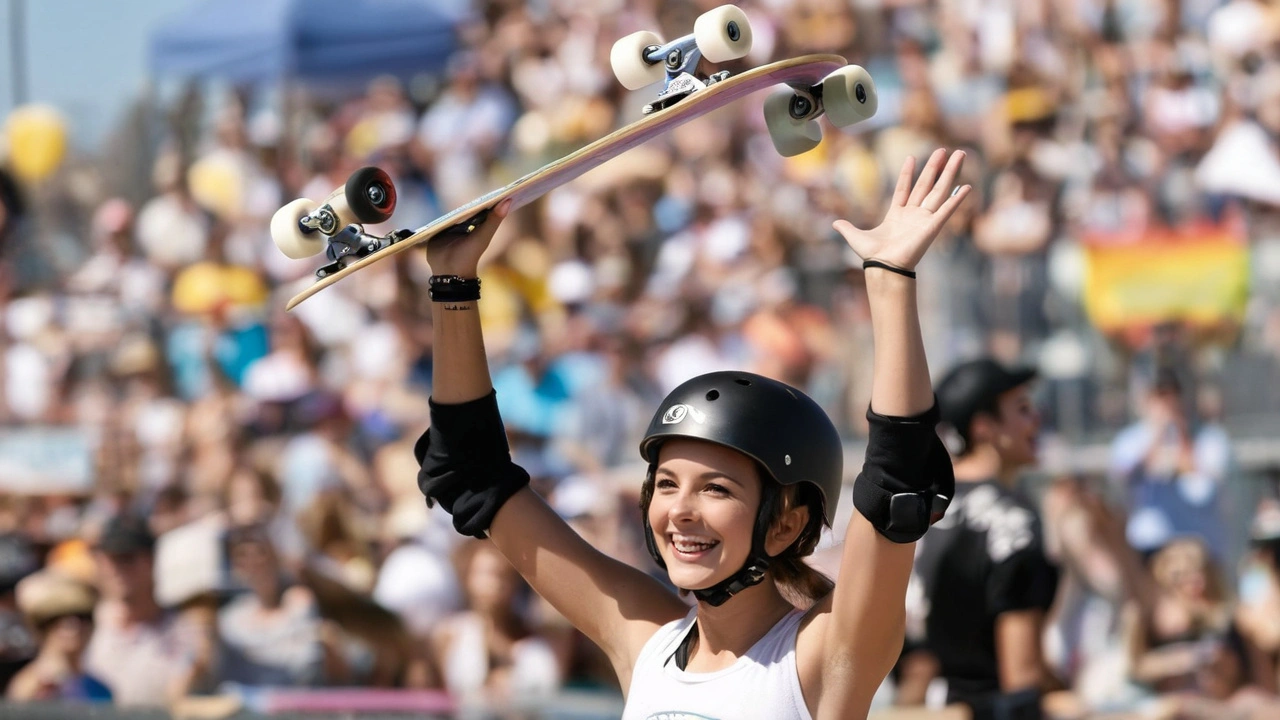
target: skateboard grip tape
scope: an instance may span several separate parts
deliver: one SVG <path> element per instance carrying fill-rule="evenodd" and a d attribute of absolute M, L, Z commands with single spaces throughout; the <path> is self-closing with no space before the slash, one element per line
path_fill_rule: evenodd
<path fill-rule="evenodd" d="M 504 427 L 498 409 L 495 392 L 490 392 L 487 396 L 461 404 L 440 404 L 430 401 L 431 424 L 415 443 L 414 454 L 420 465 L 418 484 L 430 507 L 439 504 L 452 515 L 454 527 L 461 534 L 483 539 L 498 511 L 509 498 L 529 483 L 530 477 L 527 471 L 512 461 Z"/>

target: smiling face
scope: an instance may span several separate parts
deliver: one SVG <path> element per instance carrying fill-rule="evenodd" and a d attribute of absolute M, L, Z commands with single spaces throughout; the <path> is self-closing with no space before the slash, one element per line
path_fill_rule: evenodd
<path fill-rule="evenodd" d="M 666 565 L 672 583 L 681 588 L 692 590 L 709 588 L 739 570 L 745 563 L 750 552 L 755 519 L 761 496 L 761 480 L 755 462 L 742 453 L 707 442 L 677 438 L 666 441 L 660 450 L 648 516 L 657 546 Z"/>

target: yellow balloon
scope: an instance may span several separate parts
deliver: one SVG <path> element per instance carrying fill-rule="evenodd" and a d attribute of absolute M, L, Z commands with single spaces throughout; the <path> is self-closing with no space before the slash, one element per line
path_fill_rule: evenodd
<path fill-rule="evenodd" d="M 211 262 L 203 261 L 191 265 L 181 271 L 175 279 L 172 291 L 173 306 L 179 311 L 189 313 L 204 313 L 221 305 L 225 301 L 221 283 L 222 275 L 220 266 Z"/>
<path fill-rule="evenodd" d="M 200 206 L 225 220 L 237 220 L 242 213 L 245 181 L 242 169 L 230 153 L 215 151 L 204 156 L 192 164 L 188 171 L 188 186 L 193 198 Z"/>
<path fill-rule="evenodd" d="M 260 306 L 269 298 L 269 291 L 262 279 L 256 272 L 248 268 L 203 261 L 184 268 L 176 277 L 172 291 L 172 302 L 174 307 L 181 312 L 196 314 L 232 307 Z"/>
<path fill-rule="evenodd" d="M 365 118 L 355 124 L 349 131 L 345 139 L 345 145 L 348 153 L 357 158 L 366 158 L 379 148 L 381 141 L 379 135 L 377 122 L 371 118 Z"/>
<path fill-rule="evenodd" d="M 33 104 L 22 106 L 11 112 L 5 124 L 5 135 L 9 148 L 9 159 L 12 171 L 21 179 L 30 182 L 43 180 L 54 172 L 65 158 L 67 141 L 65 122 L 60 112 L 51 106 Z"/>
<path fill-rule="evenodd" d="M 266 302 L 269 297 L 269 291 L 262 278 L 258 273 L 247 267 L 231 265 L 223 267 L 221 282 L 224 295 L 227 301 L 240 306 L 257 306 Z"/>

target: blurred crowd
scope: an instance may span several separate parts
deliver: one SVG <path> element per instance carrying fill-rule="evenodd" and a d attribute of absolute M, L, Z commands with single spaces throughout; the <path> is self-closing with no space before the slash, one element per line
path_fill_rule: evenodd
<path fill-rule="evenodd" d="M 1234 467 L 1228 419 L 1277 416 L 1280 301 L 1280 4 L 1249 0 L 742 0 L 756 37 L 751 55 L 722 67 L 735 71 L 804 53 L 836 53 L 866 67 L 876 82 L 879 113 L 794 159 L 776 155 L 764 126 L 761 95 L 695 120 L 552 193 L 507 220 L 482 270 L 486 347 L 514 455 L 555 509 L 604 551 L 655 573 L 639 534 L 637 441 L 660 397 L 689 376 L 724 368 L 748 369 L 806 389 L 857 448 L 869 399 L 871 337 L 860 266 L 830 229 L 837 216 L 865 227 L 878 223 L 902 160 L 943 147 L 967 149 L 963 180 L 976 188 L 920 268 L 922 326 L 934 370 L 980 355 L 1037 366 L 1044 440 L 1111 442 L 1110 472 L 1053 479 L 1042 492 L 1049 553 L 1064 568 L 1045 654 L 1073 698 L 1061 717 L 1150 709 L 1150 693 L 1181 691 L 1212 700 L 1277 691 L 1280 603 L 1276 521 L 1262 501 L 1247 554 L 1233 541 L 1255 512 L 1222 503 Z M 86 469 L 87 486 L 0 493 L 0 680 L 11 699 L 92 699 L 144 705 L 256 686 L 436 688 L 463 702 L 547 695 L 569 686 L 618 693 L 608 662 L 527 588 L 487 543 L 459 539 L 418 493 L 412 444 L 427 426 L 432 364 L 424 253 L 374 265 L 285 313 L 284 302 L 312 282 L 322 259 L 290 260 L 273 247 L 267 230 L 273 211 L 298 196 L 322 200 L 360 166 L 379 165 L 395 178 L 400 207 L 380 231 L 419 225 L 634 120 L 657 89 L 626 92 L 606 62 L 614 39 L 647 28 L 671 38 L 687 33 L 712 0 L 476 0 L 459 30 L 465 49 L 429 80 L 373 79 L 358 98 L 290 90 L 184 95 L 162 118 L 138 110 L 111 146 L 72 160 L 48 181 L 24 184 L 0 170 L 0 423 Z M 1083 307 L 1085 239 L 1210 226 L 1244 227 L 1251 287 L 1241 313 L 1193 323 L 1181 318 L 1101 331 Z M 1193 635 L 1163 667 L 1152 648 Z M 1222 677 L 1209 671 L 1227 654 L 1241 666 Z M 144 157 L 146 183 L 121 179 Z"/>

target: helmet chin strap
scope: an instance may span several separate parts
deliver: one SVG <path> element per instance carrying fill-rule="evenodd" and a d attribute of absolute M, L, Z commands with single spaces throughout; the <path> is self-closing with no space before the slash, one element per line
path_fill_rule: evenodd
<path fill-rule="evenodd" d="M 767 530 L 767 518 L 771 517 L 778 495 L 774 487 L 762 494 L 761 502 L 754 525 L 751 551 L 742 567 L 727 578 L 708 588 L 692 590 L 681 588 L 692 593 L 696 599 L 714 607 L 720 606 L 736 594 L 763 581 L 770 565 L 770 560 L 764 547 L 764 541 Z M 643 519 L 646 547 L 657 564 L 665 570 L 666 565 L 657 546 L 654 533 L 648 518 L 647 503 L 644 508 Z M 649 470 L 649 488 L 655 468 L 651 466 Z"/>
<path fill-rule="evenodd" d="M 690 591 L 698 600 L 714 607 L 720 606 L 734 595 L 749 587 L 759 584 L 765 578 L 769 565 L 769 559 L 761 555 L 749 557 L 746 563 L 739 571 L 712 587 Z"/>

